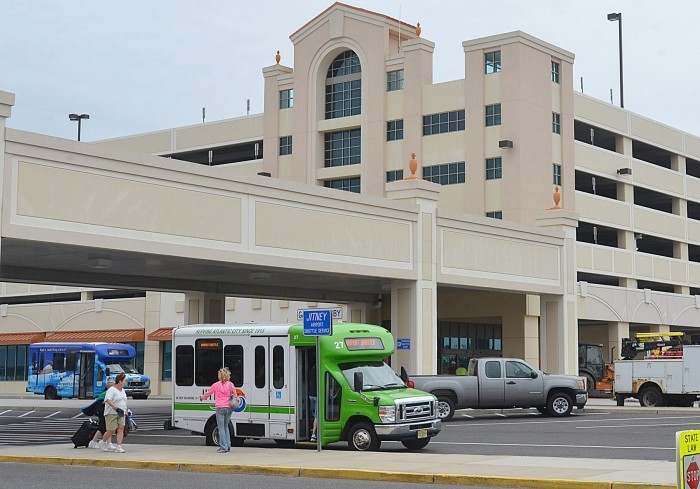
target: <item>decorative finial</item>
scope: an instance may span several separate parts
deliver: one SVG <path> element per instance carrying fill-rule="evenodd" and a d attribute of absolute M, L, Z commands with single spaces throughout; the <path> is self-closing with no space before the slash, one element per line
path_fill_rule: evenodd
<path fill-rule="evenodd" d="M 418 22 L 416 26 L 416 36 L 419 37 L 420 37 L 421 31 L 422 30 L 420 24 L 420 22 Z"/>
<path fill-rule="evenodd" d="M 409 168 L 411 172 L 411 175 L 405 178 L 405 180 L 420 179 L 415 173 L 416 173 L 418 164 L 417 160 L 415 158 L 415 152 L 411 152 L 411 159 L 409 162 Z"/>
<path fill-rule="evenodd" d="M 276 63 L 279 64 L 281 59 L 280 51 L 278 50 L 275 57 Z"/>
<path fill-rule="evenodd" d="M 561 199 L 561 195 L 559 191 L 559 187 L 555 185 L 555 190 L 553 196 L 554 204 L 556 204 L 552 207 L 548 209 L 551 210 L 561 209 L 561 208 L 559 204 Z"/>

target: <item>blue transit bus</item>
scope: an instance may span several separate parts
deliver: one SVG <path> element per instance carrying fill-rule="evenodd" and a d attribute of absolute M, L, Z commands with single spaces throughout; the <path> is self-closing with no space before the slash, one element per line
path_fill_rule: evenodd
<path fill-rule="evenodd" d="M 103 392 L 108 381 L 113 381 L 117 374 L 125 372 L 127 383 L 124 389 L 127 394 L 135 399 L 147 399 L 151 392 L 149 378 L 133 368 L 135 349 L 130 345 L 115 343 L 43 342 L 30 344 L 29 353 L 27 391 L 40 395 L 44 395 L 45 399 L 78 398 L 94 398 Z"/>

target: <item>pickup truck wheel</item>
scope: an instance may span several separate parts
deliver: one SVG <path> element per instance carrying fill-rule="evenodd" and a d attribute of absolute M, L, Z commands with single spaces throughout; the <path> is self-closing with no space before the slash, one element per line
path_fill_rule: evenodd
<path fill-rule="evenodd" d="M 640 405 L 646 407 L 658 407 L 663 405 L 663 396 L 659 388 L 655 386 L 649 386 L 642 389 L 639 396 Z"/>
<path fill-rule="evenodd" d="M 348 435 L 348 444 L 351 449 L 357 451 L 378 451 L 380 444 L 380 442 L 373 427 L 369 423 L 361 422 L 354 425 L 351 429 Z"/>
<path fill-rule="evenodd" d="M 572 413 L 573 407 L 573 403 L 570 395 L 564 392 L 557 392 L 550 395 L 547 404 L 547 411 L 554 416 L 566 416 Z"/>
<path fill-rule="evenodd" d="M 418 450 L 424 448 L 429 444 L 430 438 L 425 438 L 421 439 L 414 439 L 402 440 L 401 442 L 407 449 L 412 450 Z"/>
<path fill-rule="evenodd" d="M 437 409 L 437 413 L 439 418 L 443 421 L 449 421 L 453 418 L 455 409 L 454 401 L 448 397 L 438 396 Z"/>

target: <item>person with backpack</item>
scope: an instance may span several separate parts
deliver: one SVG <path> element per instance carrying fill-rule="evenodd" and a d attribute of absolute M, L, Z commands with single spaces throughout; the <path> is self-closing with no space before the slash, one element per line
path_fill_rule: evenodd
<path fill-rule="evenodd" d="M 230 451 L 230 443 L 231 441 L 229 427 L 229 423 L 233 410 L 231 406 L 231 402 L 232 398 L 238 401 L 238 398 L 235 385 L 230 381 L 231 373 L 225 366 L 218 371 L 218 377 L 219 381 L 214 383 L 200 398 L 202 401 L 214 394 L 215 395 L 216 419 L 218 429 L 219 447 L 216 453 L 226 453 Z"/>

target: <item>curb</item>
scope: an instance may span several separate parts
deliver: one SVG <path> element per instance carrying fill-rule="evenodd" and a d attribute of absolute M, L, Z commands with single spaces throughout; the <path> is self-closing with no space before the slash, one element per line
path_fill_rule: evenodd
<path fill-rule="evenodd" d="M 677 485 L 619 482 L 558 479 L 527 479 L 493 476 L 485 476 L 450 474 L 440 474 L 343 469 L 231 464 L 207 464 L 171 462 L 158 462 L 133 460 L 97 459 L 9 455 L 0 455 L 0 463 L 23 463 L 86 466 L 155 470 L 258 475 L 337 479 L 366 480 L 447 485 L 466 485 L 484 487 L 496 487 L 546 489 L 675 489 Z"/>

